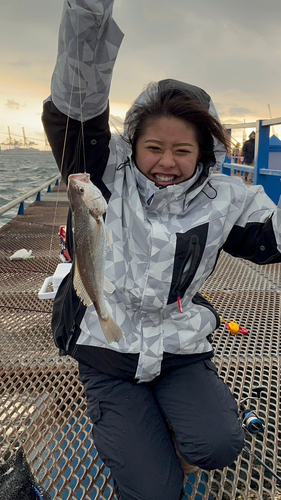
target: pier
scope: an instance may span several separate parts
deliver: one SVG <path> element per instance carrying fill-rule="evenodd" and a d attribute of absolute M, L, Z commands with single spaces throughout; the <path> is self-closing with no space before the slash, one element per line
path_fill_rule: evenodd
<path fill-rule="evenodd" d="M 232 175 L 233 171 L 239 170 L 243 176 L 243 172 L 248 172 L 253 174 L 253 183 L 263 186 L 266 193 L 277 205 L 281 194 L 281 142 L 276 137 L 270 137 L 270 130 L 275 126 L 281 124 L 281 117 L 267 120 L 258 120 L 255 122 L 251 122 L 240 124 L 225 124 L 224 126 L 231 136 L 232 129 L 244 129 L 249 128 L 254 129 L 256 135 L 255 144 L 254 165 L 250 166 L 242 164 L 233 163 L 231 157 L 226 158 L 221 170 L 223 174 Z M 275 138 L 276 142 L 271 140 Z"/>
<path fill-rule="evenodd" d="M 39 300 L 38 293 L 46 277 L 51 276 L 59 263 L 60 245 L 59 228 L 67 222 L 68 202 L 64 183 L 60 183 L 0 229 L 0 390 L 1 394 L 0 417 L 0 462 L 6 461 L 21 445 L 37 481 L 56 500 L 116 500 L 109 469 L 102 462 L 95 448 L 82 385 L 79 380 L 76 361 L 68 357 L 60 357 L 52 339 L 51 320 L 53 299 Z M 280 475 L 281 444 L 280 385 L 280 325 L 281 297 L 281 264 L 260 266 L 222 253 L 215 270 L 200 292 L 207 296 L 222 318 L 221 326 L 214 334 L 213 343 L 215 354 L 214 360 L 220 375 L 229 386 L 238 402 L 251 395 L 255 386 L 264 386 L 260 400 L 249 405 L 264 423 L 264 432 L 255 435 L 245 434 L 246 445 L 271 469 Z M 188 477 L 185 488 L 186 498 L 196 500 L 258 500 L 281 499 L 276 479 L 247 451 L 243 451 L 236 462 L 229 467 L 211 472 L 201 471 Z M 10 260 L 10 255 L 22 248 L 31 249 L 34 258 L 25 260 Z M 231 335 L 226 326 L 226 321 L 236 320 L 240 327 L 247 329 L 248 333 Z"/>

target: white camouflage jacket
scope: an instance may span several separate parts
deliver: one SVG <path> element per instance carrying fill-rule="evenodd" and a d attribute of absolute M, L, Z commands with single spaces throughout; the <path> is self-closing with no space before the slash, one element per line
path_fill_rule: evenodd
<path fill-rule="evenodd" d="M 79 130 L 81 119 L 84 123 L 84 136 L 88 170 L 93 173 L 95 145 L 100 144 L 99 177 L 92 179 L 104 187 L 109 201 L 106 216 L 106 224 L 112 244 L 107 250 L 105 274 L 116 288 L 112 294 L 105 294 L 108 311 L 125 333 L 119 343 L 108 344 L 103 334 L 94 306 L 83 309 L 75 318 L 68 339 L 60 344 L 57 324 L 68 314 L 70 295 L 62 291 L 54 311 L 53 328 L 57 346 L 80 361 L 88 362 L 97 350 L 101 357 L 109 355 L 109 362 L 117 365 L 125 361 L 116 354 L 135 356 L 135 378 L 142 382 L 150 381 L 160 373 L 164 354 L 187 356 L 212 352 L 209 336 L 219 325 L 219 316 L 209 303 L 198 292 L 215 267 L 221 248 L 235 256 L 245 258 L 260 264 L 281 261 L 281 222 L 280 211 L 259 186 L 246 187 L 241 179 L 213 173 L 222 163 L 225 153 L 221 144 L 214 140 L 214 160 L 198 166 L 193 179 L 161 189 L 143 175 L 133 163 L 129 146 L 120 135 L 110 135 L 99 121 L 108 114 L 108 100 L 112 70 L 123 35 L 112 18 L 112 0 L 65 0 L 61 27 L 58 58 L 52 81 L 52 96 L 45 102 L 43 122 L 59 166 L 66 181 L 68 174 L 83 168 L 80 161 L 77 165 L 77 151 L 81 146 L 73 129 Z M 149 88 L 151 92 L 173 87 L 180 88 L 189 95 L 205 102 L 212 114 L 217 114 L 210 98 L 202 89 L 173 80 L 164 80 Z M 66 126 L 66 116 L 70 117 L 69 132 L 69 151 L 75 147 L 75 154 L 62 158 L 63 132 L 58 132 L 58 121 Z M 146 100 L 147 90 L 137 99 Z M 77 63 L 77 46 L 80 59 Z"/>

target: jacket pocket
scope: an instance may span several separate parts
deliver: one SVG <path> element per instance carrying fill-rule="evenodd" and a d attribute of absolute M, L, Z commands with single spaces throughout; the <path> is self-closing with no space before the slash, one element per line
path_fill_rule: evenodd
<path fill-rule="evenodd" d="M 198 293 L 193 297 L 192 301 L 195 305 L 199 305 L 208 309 L 213 313 L 216 319 L 216 324 L 215 329 L 218 329 L 221 323 L 220 316 L 209 301 L 199 293 Z"/>
<path fill-rule="evenodd" d="M 113 421 L 115 417 L 113 412 L 107 409 L 107 405 L 98 399 L 88 401 L 88 412 L 93 424 L 93 434 L 95 445 L 101 459 L 113 472 L 124 468 L 124 461 L 122 453 L 124 446 L 123 440 L 121 436 L 122 432 L 118 427 L 118 423 L 116 426 Z"/>
<path fill-rule="evenodd" d="M 184 233 L 177 233 L 177 239 L 173 272 L 172 281 L 167 304 L 170 304 L 175 302 L 183 297 L 187 289 L 190 285 L 196 273 L 202 258 L 206 243 L 209 224 L 207 223 L 190 230 Z"/>

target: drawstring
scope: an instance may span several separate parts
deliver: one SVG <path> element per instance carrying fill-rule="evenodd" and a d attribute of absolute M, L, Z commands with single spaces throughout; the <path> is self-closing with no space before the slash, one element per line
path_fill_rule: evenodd
<path fill-rule="evenodd" d="M 154 195 L 153 193 L 147 201 L 147 205 L 150 205 L 152 203 L 154 196 Z"/>
<path fill-rule="evenodd" d="M 181 302 L 181 298 L 179 295 L 177 298 L 179 308 L 179 312 L 182 313 L 183 313 L 182 305 Z"/>
<path fill-rule="evenodd" d="M 130 163 L 130 158 L 127 156 L 126 160 L 119 165 L 117 166 L 116 170 L 120 171 L 118 170 L 120 170 Z"/>
<path fill-rule="evenodd" d="M 214 194 L 215 193 L 213 197 L 209 196 L 204 190 L 203 188 L 202 192 L 210 199 L 215 199 L 217 196 L 217 191 L 211 184 L 209 180 L 207 183 L 207 186 L 208 184 L 210 188 L 214 190 Z"/>

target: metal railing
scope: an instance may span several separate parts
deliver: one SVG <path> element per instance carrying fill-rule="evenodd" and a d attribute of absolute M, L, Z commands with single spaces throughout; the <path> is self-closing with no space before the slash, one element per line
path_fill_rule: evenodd
<path fill-rule="evenodd" d="M 280 186 L 281 174 L 281 147 L 279 148 L 280 156 L 280 170 L 278 169 L 269 168 L 269 155 L 272 148 L 270 145 L 270 126 L 281 125 L 281 117 L 267 120 L 258 120 L 255 122 L 251 122 L 240 124 L 228 124 L 224 125 L 229 132 L 233 129 L 256 128 L 255 147 L 255 153 L 254 166 L 234 163 L 231 160 L 228 156 L 222 166 L 222 174 L 231 175 L 231 170 L 238 170 L 242 172 L 252 172 L 254 175 L 253 183 L 258 184 L 263 186 L 265 191 L 270 198 L 277 204 L 279 200 L 281 192 Z"/>
<path fill-rule="evenodd" d="M 51 192 L 51 187 L 54 182 L 56 186 L 57 185 L 59 184 L 59 179 L 61 178 L 61 174 L 57 174 L 57 175 L 43 184 L 37 188 L 34 189 L 1 207 L 0 210 L 0 216 L 7 212 L 11 209 L 18 205 L 19 205 L 18 214 L 19 215 L 24 215 L 25 212 L 24 203 L 26 200 L 34 195 L 36 195 L 36 201 L 41 201 L 41 193 L 47 186 L 47 192 Z"/>

